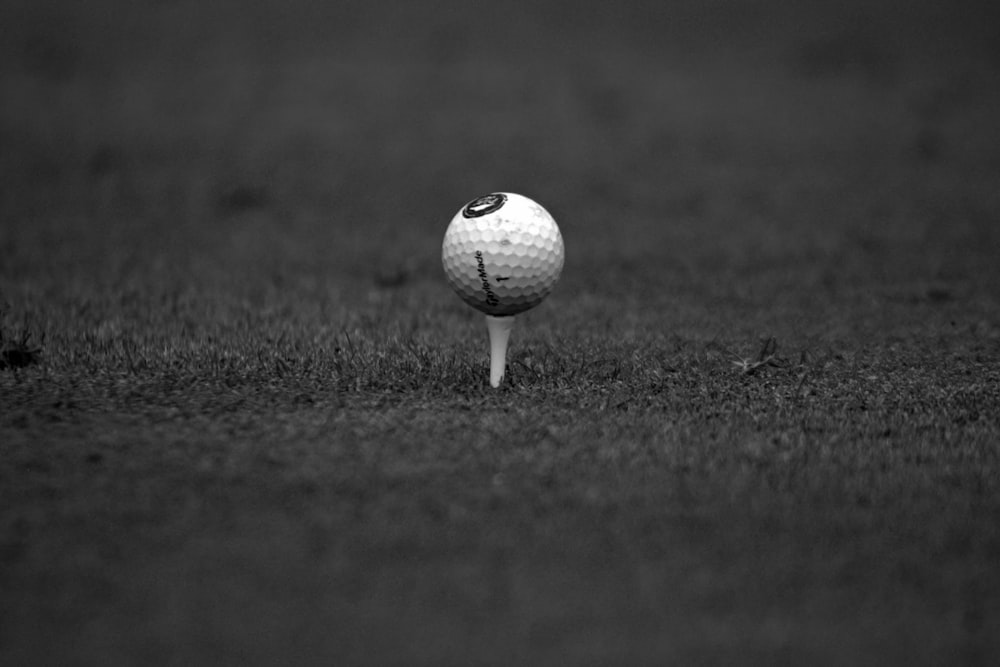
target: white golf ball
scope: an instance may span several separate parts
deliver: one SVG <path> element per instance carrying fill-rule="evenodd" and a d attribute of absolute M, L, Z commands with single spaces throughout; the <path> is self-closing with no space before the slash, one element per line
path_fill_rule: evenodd
<path fill-rule="evenodd" d="M 452 287 L 465 302 L 486 314 L 496 316 L 512 316 L 536 306 L 551 292 L 560 275 L 564 262 L 564 245 L 560 231 L 554 219 L 541 205 L 526 197 L 514 193 L 498 192 L 479 197 L 466 204 L 453 218 L 445 234 L 442 249 L 442 258 L 445 274 Z"/>

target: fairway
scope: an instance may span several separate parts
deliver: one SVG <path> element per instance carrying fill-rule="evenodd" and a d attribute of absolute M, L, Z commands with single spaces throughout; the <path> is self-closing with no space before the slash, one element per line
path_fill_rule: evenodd
<path fill-rule="evenodd" d="M 34 2 L 6 0 L 0 14 L 0 665 L 1000 665 L 1000 31 L 990 3 L 749 0 L 442 2 Z M 560 225 L 566 262 L 553 293 L 516 320 L 502 386 L 492 390 L 485 319 L 451 291 L 440 263 L 447 224 L 472 198 L 503 190 L 539 201 Z"/>

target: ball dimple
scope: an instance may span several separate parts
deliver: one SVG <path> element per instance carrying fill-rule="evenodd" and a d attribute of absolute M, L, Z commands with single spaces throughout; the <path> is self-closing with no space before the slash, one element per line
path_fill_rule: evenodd
<path fill-rule="evenodd" d="M 513 193 L 493 193 L 472 202 L 495 202 L 502 199 L 500 207 L 467 204 L 452 220 L 446 232 L 442 248 L 442 259 L 447 280 L 463 300 L 483 312 L 493 315 L 513 315 L 533 307 L 542 301 L 552 289 L 560 276 L 564 260 L 564 247 L 558 226 L 546 210 L 530 199 Z"/>

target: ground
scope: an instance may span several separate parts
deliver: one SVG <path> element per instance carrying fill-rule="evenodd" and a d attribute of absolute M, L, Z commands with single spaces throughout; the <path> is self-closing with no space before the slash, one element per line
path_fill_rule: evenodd
<path fill-rule="evenodd" d="M 1000 657 L 1000 241 L 1000 37 L 988 3 L 757 2 L 485 3 L 152 2 L 60 3 L 0 3 L 0 146 L 0 662 L 11 665 L 216 664 L 817 664 L 995 664 Z M 439 246 L 449 219 L 471 198 L 498 189 L 538 199 L 559 221 L 568 253 L 562 280 L 543 305 L 517 318 L 504 387 L 489 388 L 485 324 L 446 286 Z"/>

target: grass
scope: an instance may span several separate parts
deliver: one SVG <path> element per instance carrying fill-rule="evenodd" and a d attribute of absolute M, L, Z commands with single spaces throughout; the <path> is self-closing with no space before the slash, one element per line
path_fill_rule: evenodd
<path fill-rule="evenodd" d="M 876 3 L 673 3 L 668 13 L 638 2 L 610 10 L 548 1 L 518 14 L 502 3 L 463 3 L 424 12 L 416 3 L 375 10 L 363 3 L 230 6 L 197 15 L 187 2 L 145 6 L 108 0 L 85 12 L 50 2 L 3 5 L 0 251 L 0 662 L 7 664 L 992 664 L 1000 654 L 1000 420 L 1000 273 L 997 269 L 997 55 L 983 7 L 915 4 L 905 18 Z M 483 321 L 448 290 L 439 264 L 440 238 L 452 214 L 469 198 L 499 188 L 538 197 L 560 222 L 568 250 L 563 280 L 543 305 L 518 318 L 504 387 L 490 390 Z"/>

